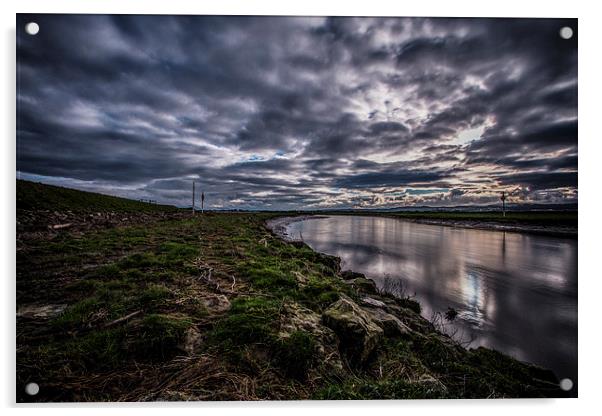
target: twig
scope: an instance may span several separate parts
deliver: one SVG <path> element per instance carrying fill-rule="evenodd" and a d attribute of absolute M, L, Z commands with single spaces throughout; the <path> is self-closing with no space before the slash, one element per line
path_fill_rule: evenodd
<path fill-rule="evenodd" d="M 138 310 L 136 311 L 131 313 L 127 315 L 110 322 L 105 324 L 103 327 L 105 328 L 113 326 L 125 321 L 141 313 L 142 311 L 143 310 Z"/>

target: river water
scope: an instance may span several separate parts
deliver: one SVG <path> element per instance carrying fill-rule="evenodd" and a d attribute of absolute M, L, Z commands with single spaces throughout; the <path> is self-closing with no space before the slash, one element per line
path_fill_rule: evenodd
<path fill-rule="evenodd" d="M 422 224 L 397 219 L 362 216 L 331 216 L 291 222 L 285 231 L 292 237 L 300 237 L 315 250 L 340 257 L 343 268 L 363 273 L 374 280 L 382 288 L 399 289 L 401 285 L 406 295 L 414 295 L 422 307 L 422 315 L 429 319 L 439 312 L 442 316 L 450 306 L 459 312 L 457 318 L 450 323 L 443 319 L 446 331 L 470 347 L 485 346 L 508 354 L 520 360 L 538 364 L 553 370 L 559 378 L 570 378 L 577 384 L 577 240 L 536 235 Z"/>

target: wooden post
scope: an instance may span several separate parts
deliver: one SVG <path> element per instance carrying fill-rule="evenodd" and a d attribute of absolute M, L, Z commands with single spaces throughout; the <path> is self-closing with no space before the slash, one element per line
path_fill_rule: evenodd
<path fill-rule="evenodd" d="M 204 192 L 202 192 L 201 197 L 201 213 L 204 213 L 204 198 L 205 200 Z"/>
<path fill-rule="evenodd" d="M 503 217 L 505 217 L 505 204 L 506 196 L 504 191 L 503 191 L 501 196 L 500 199 L 502 200 L 503 208 Z"/>
<path fill-rule="evenodd" d="M 192 189 L 192 215 L 194 215 L 195 211 L 195 183 L 193 180 Z"/>

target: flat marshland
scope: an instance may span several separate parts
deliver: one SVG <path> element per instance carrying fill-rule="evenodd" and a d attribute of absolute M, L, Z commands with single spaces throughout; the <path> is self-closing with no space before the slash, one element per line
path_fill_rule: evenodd
<path fill-rule="evenodd" d="M 104 401 L 199 400 L 471 398 L 563 396 L 552 372 L 484 348 L 467 350 L 420 315 L 420 306 L 415 300 L 382 291 L 360 274 L 340 270 L 340 259 L 315 252 L 303 243 L 287 243 L 266 228 L 266 221 L 282 213 L 191 213 L 185 210 L 20 181 L 17 188 L 17 401 Z M 21 388 L 31 381 L 41 385 L 38 396 L 27 396 Z M 524 221 L 557 221 L 532 215 Z"/>

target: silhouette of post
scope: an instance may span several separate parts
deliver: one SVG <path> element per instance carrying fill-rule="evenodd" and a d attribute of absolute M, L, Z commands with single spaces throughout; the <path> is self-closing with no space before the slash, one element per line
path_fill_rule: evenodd
<path fill-rule="evenodd" d="M 195 211 L 195 183 L 193 180 L 192 187 L 192 215 L 194 215 Z"/>
<path fill-rule="evenodd" d="M 503 217 L 505 217 L 505 204 L 506 196 L 504 191 L 503 191 L 501 196 L 500 198 L 502 202 L 503 206 Z"/>
<path fill-rule="evenodd" d="M 205 197 L 204 192 L 202 192 L 201 197 L 201 213 L 204 213 L 204 201 Z"/>

